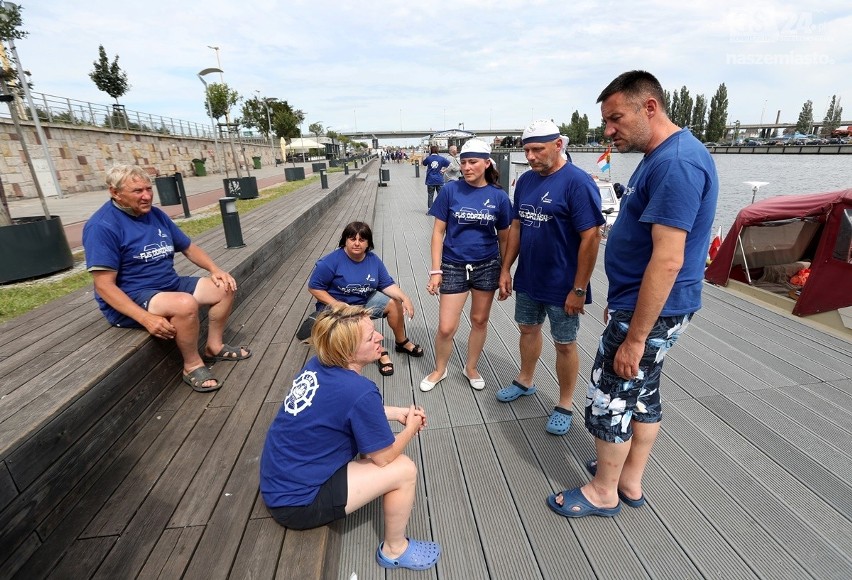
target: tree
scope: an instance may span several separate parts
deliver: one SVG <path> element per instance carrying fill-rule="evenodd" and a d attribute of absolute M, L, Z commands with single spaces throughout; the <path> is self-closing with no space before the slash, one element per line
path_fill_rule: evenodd
<path fill-rule="evenodd" d="M 680 90 L 677 100 L 678 106 L 676 116 L 670 120 L 676 123 L 679 127 L 689 127 L 692 123 L 692 114 L 693 100 L 686 86 L 683 86 Z"/>
<path fill-rule="evenodd" d="M 813 122 L 813 104 L 811 100 L 807 100 L 803 105 L 802 110 L 799 115 L 795 130 L 800 133 L 806 134 L 810 133 Z"/>
<path fill-rule="evenodd" d="M 830 136 L 832 132 L 838 128 L 842 119 L 842 108 L 839 104 L 839 100 L 836 99 L 836 95 L 833 95 L 829 106 L 823 121 L 821 135 L 826 137 Z"/>
<path fill-rule="evenodd" d="M 116 104 L 118 104 L 118 98 L 129 92 L 130 86 L 126 73 L 121 70 L 118 63 L 119 59 L 118 55 L 115 56 L 114 61 L 110 64 L 103 45 L 99 45 L 99 60 L 94 62 L 94 69 L 89 75 L 99 90 L 106 93 L 116 100 Z"/>
<path fill-rule="evenodd" d="M 692 114 L 692 132 L 697 138 L 702 139 L 705 133 L 707 125 L 706 114 L 707 116 L 707 103 L 704 95 L 696 95 L 695 102 Z"/>
<path fill-rule="evenodd" d="M 580 117 L 579 112 L 575 110 L 571 118 L 571 123 L 567 125 L 563 123 L 559 127 L 561 133 L 569 138 L 569 143 L 576 144 L 574 145 L 587 143 L 587 136 L 589 132 L 589 123 L 587 115 Z"/>
<path fill-rule="evenodd" d="M 244 101 L 242 108 L 242 122 L 245 127 L 252 128 L 257 128 L 267 139 L 270 135 L 271 129 L 269 125 L 272 113 L 274 103 L 277 99 L 270 97 L 264 99 L 256 98 Z"/>
<path fill-rule="evenodd" d="M 236 90 L 231 89 L 226 83 L 211 83 L 207 88 L 207 99 L 205 103 L 205 108 L 210 116 L 217 120 L 228 113 L 233 106 L 237 103 L 240 97 Z"/>
<path fill-rule="evenodd" d="M 300 110 L 292 108 L 287 101 L 277 101 L 271 104 L 272 114 L 272 128 L 277 136 L 289 139 L 301 136 L 300 124 L 304 122 L 305 116 L 304 112 Z"/>
<path fill-rule="evenodd" d="M 317 142 L 319 142 L 318 140 L 320 135 L 323 134 L 323 130 L 324 130 L 323 126 L 320 122 L 316 122 L 309 125 L 309 131 L 315 135 Z"/>
<path fill-rule="evenodd" d="M 718 142 L 724 139 L 726 131 L 728 101 L 726 85 L 722 83 L 715 94 L 711 99 L 706 132 L 706 141 L 711 142 Z"/>

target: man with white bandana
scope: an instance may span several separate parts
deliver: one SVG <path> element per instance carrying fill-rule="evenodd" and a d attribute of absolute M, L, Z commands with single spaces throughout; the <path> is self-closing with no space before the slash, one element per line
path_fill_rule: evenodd
<path fill-rule="evenodd" d="M 556 372 L 559 385 L 559 399 L 546 424 L 546 432 L 563 436 L 570 428 L 572 417 L 571 407 L 579 369 L 579 360 L 575 341 L 579 327 L 579 315 L 584 313 L 584 304 L 591 303 L 590 281 L 596 260 L 600 241 L 599 226 L 604 223 L 599 190 L 590 176 L 563 158 L 563 139 L 553 121 L 535 121 L 523 131 L 522 142 L 531 170 L 518 177 L 513 208 L 513 220 L 501 273 L 499 299 L 506 299 L 516 289 L 515 319 L 520 329 L 520 372 L 510 385 L 497 393 L 498 401 L 507 402 L 536 393 L 534 381 L 535 368 L 542 349 L 542 326 L 546 317 L 550 319 L 550 328 L 556 351 Z M 510 268 L 517 258 L 518 264 L 513 281 Z"/>

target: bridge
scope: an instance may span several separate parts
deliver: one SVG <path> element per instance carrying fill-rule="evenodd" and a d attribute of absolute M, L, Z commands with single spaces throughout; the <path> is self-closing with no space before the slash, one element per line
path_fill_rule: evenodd
<path fill-rule="evenodd" d="M 354 140 L 358 140 L 375 138 L 382 139 L 421 139 L 438 132 L 450 131 L 454 129 L 443 129 L 439 130 L 429 129 L 415 130 L 398 131 L 388 130 L 341 132 L 340 135 L 344 135 Z M 519 135 L 523 132 L 523 128 L 513 128 L 511 129 L 495 129 L 471 130 L 463 129 L 463 131 L 474 134 L 478 136 L 496 136 Z"/>
<path fill-rule="evenodd" d="M 354 140 L 377 139 L 423 139 L 435 133 L 453 129 L 443 129 L 439 130 L 429 129 L 419 130 L 386 130 L 339 132 L 343 135 Z M 796 123 L 765 123 L 751 124 L 734 122 L 726 125 L 726 131 L 738 130 L 747 133 L 752 131 L 757 132 L 763 129 L 770 129 L 774 131 L 778 129 L 792 129 L 796 128 Z M 464 130 L 481 137 L 486 136 L 492 137 L 496 136 L 521 135 L 523 128 L 504 128 L 498 129 Z M 818 131 L 824 123 L 815 119 L 811 125 L 813 133 Z M 852 120 L 840 122 L 839 127 L 852 126 Z"/>

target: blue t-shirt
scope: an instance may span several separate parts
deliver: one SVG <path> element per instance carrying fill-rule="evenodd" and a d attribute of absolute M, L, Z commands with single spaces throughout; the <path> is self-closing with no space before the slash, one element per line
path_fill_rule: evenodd
<path fill-rule="evenodd" d="M 425 182 L 426 185 L 440 185 L 444 184 L 443 174 L 441 173 L 441 169 L 449 166 L 450 162 L 448 159 L 438 154 L 431 154 L 422 160 L 422 165 L 427 167 Z"/>
<path fill-rule="evenodd" d="M 268 432 L 260 460 L 260 490 L 267 507 L 302 506 L 313 503 L 319 489 L 337 470 L 351 461 L 358 453 L 367 454 L 384 449 L 392 445 L 395 439 L 386 417 L 381 396 L 374 382 L 349 369 L 322 366 L 317 357 L 312 357 L 296 378 Z"/>
<path fill-rule="evenodd" d="M 454 264 L 478 263 L 498 257 L 499 251 L 497 232 L 507 229 L 511 224 L 511 205 L 507 194 L 500 188 L 490 184 L 482 187 L 473 187 L 463 180 L 449 182 L 441 189 L 428 213 L 446 223 L 446 230 L 443 245 L 442 260 Z"/>
<path fill-rule="evenodd" d="M 701 306 L 702 283 L 709 237 L 715 214 L 718 192 L 718 178 L 714 162 L 704 146 L 688 130 L 683 129 L 668 138 L 641 161 L 631 177 L 621 201 L 619 214 L 608 236 L 605 258 L 605 268 L 609 282 L 608 307 L 615 310 L 635 310 L 642 279 L 653 249 L 651 230 L 653 224 L 661 224 L 687 231 L 684 262 L 660 316 L 672 316 L 696 312 Z"/>
<path fill-rule="evenodd" d="M 164 289 L 173 287 L 179 278 L 173 264 L 175 252 L 184 252 L 192 242 L 160 208 L 152 207 L 150 212 L 137 217 L 132 216 L 121 210 L 110 200 L 95 212 L 85 225 L 83 231 L 83 242 L 88 268 L 103 267 L 117 271 L 116 284 L 121 290 L 130 296 L 143 289 Z M 95 297 L 103 314 L 112 325 L 126 318 L 108 305 L 96 292 Z"/>
<path fill-rule="evenodd" d="M 362 262 L 355 262 L 348 256 L 343 248 L 339 248 L 318 260 L 309 280 L 308 288 L 327 291 L 334 299 L 353 305 L 363 305 L 375 291 L 381 291 L 395 283 L 380 258 L 371 251 L 367 251 Z M 324 308 L 323 303 L 317 302 L 317 308 Z"/>
<path fill-rule="evenodd" d="M 517 180 L 512 218 L 520 221 L 520 244 L 518 262 L 513 283 L 515 289 L 528 295 L 536 301 L 562 307 L 568 295 L 573 290 L 580 242 L 580 232 L 602 225 L 605 221 L 602 213 L 600 192 L 593 179 L 585 172 L 570 163 L 566 164 L 552 175 L 543 176 L 534 171 L 526 171 Z M 585 303 L 591 303 L 591 284 Z"/>

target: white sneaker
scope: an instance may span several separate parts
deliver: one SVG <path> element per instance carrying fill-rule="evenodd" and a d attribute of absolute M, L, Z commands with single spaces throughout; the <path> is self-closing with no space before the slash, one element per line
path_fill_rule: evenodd
<path fill-rule="evenodd" d="M 436 385 L 447 377 L 448 371 L 446 368 L 442 375 L 439 379 L 434 382 L 428 381 L 428 376 L 421 381 L 420 386 L 420 390 L 424 392 L 431 391 Z"/>

